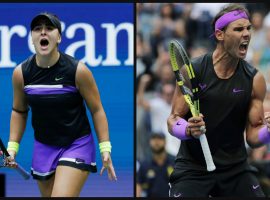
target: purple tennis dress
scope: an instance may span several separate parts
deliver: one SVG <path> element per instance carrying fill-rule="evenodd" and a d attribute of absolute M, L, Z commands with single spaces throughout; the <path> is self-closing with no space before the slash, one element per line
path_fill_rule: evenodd
<path fill-rule="evenodd" d="M 94 172 L 96 171 L 95 152 L 95 146 L 92 134 L 91 135 L 87 135 L 80 138 L 74 141 L 70 146 L 64 147 L 60 147 L 47 145 L 39 142 L 35 140 L 34 145 L 34 151 L 31 171 L 34 178 L 39 179 L 47 179 L 53 175 L 58 165 L 64 165 L 74 167 L 79 169 L 86 170 Z"/>
<path fill-rule="evenodd" d="M 64 53 L 60 53 L 60 57 L 56 64 L 47 68 L 38 67 L 34 55 L 30 57 L 21 64 L 24 81 L 24 90 L 27 100 L 32 112 L 32 124 L 34 131 L 35 140 L 32 164 L 32 172 L 33 178 L 42 180 L 50 178 L 55 172 L 57 165 L 63 165 L 93 172 L 97 172 L 95 157 L 95 146 L 83 99 L 76 87 L 75 80 L 76 71 L 79 61 Z"/>

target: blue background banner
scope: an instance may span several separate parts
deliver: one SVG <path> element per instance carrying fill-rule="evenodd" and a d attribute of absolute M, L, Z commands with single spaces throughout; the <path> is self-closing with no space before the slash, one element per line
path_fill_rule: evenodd
<path fill-rule="evenodd" d="M 12 74 L 14 67 L 24 60 L 34 52 L 31 40 L 30 23 L 32 18 L 39 13 L 46 11 L 54 13 L 60 18 L 63 29 L 60 50 L 73 56 L 81 60 L 89 67 L 93 74 L 97 83 L 101 98 L 109 123 L 110 138 L 112 143 L 112 156 L 114 165 L 118 178 L 118 182 L 109 182 L 106 172 L 102 177 L 98 173 L 90 175 L 81 193 L 81 197 L 132 197 L 134 184 L 134 148 L 133 123 L 134 119 L 133 98 L 134 79 L 133 54 L 133 20 L 133 4 L 113 3 L 114 4 L 96 3 L 45 3 L 0 3 L 0 83 L 1 91 L 0 95 L 1 103 L 0 114 L 1 118 L 0 131 L 0 136 L 6 144 L 9 136 L 9 124 L 12 105 Z M 19 176 L 15 170 L 1 168 L 0 173 L 6 173 L 6 196 L 10 197 L 25 196 L 40 196 L 36 181 L 32 179 L 25 181 Z M 33 130 L 31 126 L 31 111 L 28 117 L 27 126 L 21 144 L 17 160 L 23 167 L 30 171 L 32 157 L 33 143 Z M 97 164 L 99 173 L 102 165 L 99 152 L 97 150 Z M 88 112 L 91 125 L 93 126 L 92 120 Z M 94 133 L 96 143 L 97 145 L 97 139 Z"/>

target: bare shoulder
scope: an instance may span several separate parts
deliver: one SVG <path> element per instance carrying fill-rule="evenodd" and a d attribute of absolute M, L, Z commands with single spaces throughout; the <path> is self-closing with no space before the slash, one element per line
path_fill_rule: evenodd
<path fill-rule="evenodd" d="M 16 76 L 22 76 L 22 73 L 21 64 L 20 64 L 16 66 L 13 72 L 13 75 Z"/>
<path fill-rule="evenodd" d="M 92 73 L 88 67 L 82 62 L 79 62 L 78 65 L 75 78 L 76 80 L 76 84 L 77 88 L 79 88 L 85 85 L 87 85 L 93 81 L 93 77 Z"/>
<path fill-rule="evenodd" d="M 76 79 L 78 76 L 78 78 L 82 77 L 87 76 L 90 74 L 92 74 L 90 70 L 84 63 L 80 61 L 78 64 L 76 74 Z"/>
<path fill-rule="evenodd" d="M 12 76 L 13 84 L 22 84 L 23 86 L 23 77 L 21 65 L 20 63 L 18 66 L 16 66 L 13 72 L 13 78 Z"/>
<path fill-rule="evenodd" d="M 263 75 L 259 70 L 254 77 L 253 81 L 252 96 L 253 98 L 257 98 L 263 100 L 265 98 L 266 90 L 266 84 L 265 79 Z"/>

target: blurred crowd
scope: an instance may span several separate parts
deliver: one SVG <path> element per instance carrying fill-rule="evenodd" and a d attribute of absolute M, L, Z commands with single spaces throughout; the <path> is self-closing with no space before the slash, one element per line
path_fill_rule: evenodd
<path fill-rule="evenodd" d="M 146 162 L 158 162 L 162 168 L 163 163 L 156 161 L 157 157 L 153 158 L 153 148 L 151 148 L 150 141 L 153 134 L 159 134 L 164 135 L 165 140 L 164 144 L 165 151 L 168 156 L 175 156 L 179 150 L 180 141 L 172 136 L 168 133 L 166 120 L 170 113 L 171 109 L 171 104 L 175 86 L 175 78 L 170 65 L 170 61 L 168 51 L 168 44 L 171 39 L 177 39 L 184 47 L 191 58 L 197 57 L 210 51 L 213 51 L 215 47 L 215 41 L 211 36 L 213 32 L 211 24 L 214 17 L 222 7 L 229 3 L 136 3 L 136 55 L 136 83 L 137 105 L 136 109 L 137 116 L 136 125 L 137 153 L 137 166 L 138 174 L 141 165 Z M 265 3 L 241 3 L 249 10 L 251 18 L 252 27 L 252 35 L 246 60 L 264 74 L 267 85 L 267 94 L 265 98 L 264 105 L 265 112 L 270 112 L 270 6 Z M 247 146 L 250 158 L 250 162 L 258 169 L 258 176 L 262 177 L 261 180 L 266 193 L 270 196 L 270 160 L 270 146 L 264 146 L 256 150 L 252 150 Z M 145 193 L 142 192 L 143 188 L 137 196 L 147 196 L 147 190 L 149 190 L 149 186 L 145 186 Z M 164 164 L 164 168 L 169 166 Z"/>

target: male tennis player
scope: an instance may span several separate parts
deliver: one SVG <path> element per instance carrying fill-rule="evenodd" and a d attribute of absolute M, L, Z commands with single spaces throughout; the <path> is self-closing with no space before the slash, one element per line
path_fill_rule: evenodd
<path fill-rule="evenodd" d="M 218 196 L 255 197 L 263 197 L 264 195 L 261 188 L 250 167 L 247 162 L 247 154 L 245 146 L 245 139 L 250 146 L 254 148 L 261 146 L 270 141 L 270 133 L 267 129 L 269 122 L 265 125 L 263 106 L 263 102 L 266 91 L 266 85 L 262 74 L 256 69 L 244 60 L 246 56 L 251 36 L 250 32 L 251 28 L 248 11 L 243 6 L 236 4 L 229 4 L 220 11 L 214 19 L 213 24 L 214 34 L 217 42 L 216 49 L 213 51 L 193 60 L 192 62 L 199 87 L 200 110 L 202 114 L 200 117 L 192 117 L 181 93 L 178 87 L 175 92 L 171 114 L 168 119 L 168 128 L 170 133 L 182 140 L 181 145 L 175 163 L 175 169 L 170 178 L 170 189 L 169 193 L 170 197 L 199 197 Z M 200 143 L 197 138 L 201 135 L 200 127 L 206 125 L 206 134 L 216 168 L 214 172 L 207 172 L 206 166 Z M 246 133 L 244 140 L 244 132 Z"/>
<path fill-rule="evenodd" d="M 91 113 L 98 139 L 103 165 L 101 171 L 101 175 L 106 168 L 108 171 L 108 175 L 111 180 L 116 180 L 116 176 L 110 155 L 111 150 L 111 146 L 109 138 L 107 118 L 102 105 L 97 87 L 93 76 L 89 69 L 85 65 L 74 58 L 59 51 L 58 46 L 61 41 L 61 26 L 60 21 L 55 15 L 48 13 L 42 13 L 33 18 L 31 25 L 32 40 L 35 48 L 36 53 L 20 64 L 15 69 L 13 75 L 13 90 L 14 95 L 10 126 L 10 137 L 8 145 L 8 152 L 15 157 L 18 152 L 19 145 L 26 125 L 28 106 L 30 106 L 32 111 L 32 124 L 35 136 L 33 158 L 31 171 L 34 179 L 36 179 L 42 196 L 44 197 L 67 196 L 71 197 L 78 196 L 90 172 L 96 172 L 95 145 L 93 138 L 93 134 L 86 114 L 85 101 Z M 11 167 L 15 165 L 10 163 Z"/>

